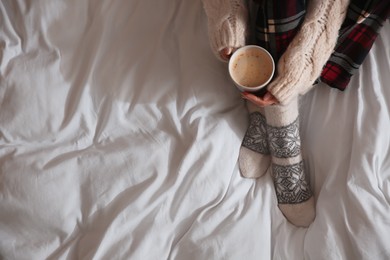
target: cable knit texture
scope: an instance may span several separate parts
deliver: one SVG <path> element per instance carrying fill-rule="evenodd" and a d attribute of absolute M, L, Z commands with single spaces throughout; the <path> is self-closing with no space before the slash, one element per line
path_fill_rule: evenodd
<path fill-rule="evenodd" d="M 220 51 L 227 47 L 236 48 L 241 47 L 245 45 L 246 35 L 248 23 L 248 13 L 245 0 L 202 0 L 205 11 L 208 18 L 208 30 L 211 47 L 216 56 L 221 60 Z"/>
<path fill-rule="evenodd" d="M 314 82 L 319 76 L 323 67 L 333 51 L 337 41 L 339 30 L 344 20 L 349 2 L 348 0 L 312 0 L 309 5 L 305 20 L 300 30 L 278 62 L 278 76 L 269 84 L 268 89 L 279 101 L 282 104 L 286 104 L 299 94 L 303 94 L 310 90 Z"/>

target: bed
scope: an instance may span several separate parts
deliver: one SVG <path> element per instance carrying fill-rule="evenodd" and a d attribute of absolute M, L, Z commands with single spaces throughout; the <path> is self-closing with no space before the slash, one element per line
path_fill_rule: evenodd
<path fill-rule="evenodd" d="M 320 84 L 300 99 L 301 133 L 307 169 L 315 195 L 317 216 L 309 228 L 298 228 L 287 222 L 277 207 L 274 187 L 269 173 L 256 180 L 242 178 L 237 163 L 239 148 L 248 123 L 248 115 L 244 102 L 228 77 L 227 65 L 216 60 L 209 47 L 206 18 L 200 1 L 168 1 L 134 0 L 127 1 L 61 0 L 2 0 L 0 7 L 0 259 L 312 259 L 390 259 L 390 22 L 386 23 L 371 52 L 345 93 Z"/>

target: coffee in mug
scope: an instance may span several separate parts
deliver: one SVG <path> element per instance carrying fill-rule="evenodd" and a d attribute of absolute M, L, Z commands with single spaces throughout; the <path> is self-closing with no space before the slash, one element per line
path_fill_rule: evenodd
<path fill-rule="evenodd" d="M 253 45 L 249 45 L 243 47 L 239 49 L 234 53 L 230 59 L 229 64 L 229 72 L 232 79 L 236 85 L 241 91 L 245 91 L 254 92 L 259 90 L 264 87 L 269 83 L 273 76 L 275 68 L 275 65 L 272 57 L 268 51 L 261 47 Z"/>

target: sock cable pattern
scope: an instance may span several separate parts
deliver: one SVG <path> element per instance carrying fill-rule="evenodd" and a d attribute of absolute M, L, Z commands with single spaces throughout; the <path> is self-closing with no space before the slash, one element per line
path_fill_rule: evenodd
<path fill-rule="evenodd" d="M 263 154 L 270 154 L 269 146 L 267 141 L 267 137 L 266 122 L 265 117 L 259 112 L 254 112 L 250 114 L 249 122 L 249 126 L 243 140 L 242 145 L 243 146 L 256 152 Z"/>
<path fill-rule="evenodd" d="M 312 192 L 309 185 L 306 180 L 303 167 L 303 160 L 297 164 L 287 165 L 283 166 L 283 165 L 272 164 L 273 169 L 272 171 L 272 175 L 276 192 L 277 198 L 279 204 L 297 204 L 309 200 L 312 195 Z"/>
<path fill-rule="evenodd" d="M 275 127 L 267 124 L 267 128 L 268 140 L 270 151 L 272 155 L 278 158 L 289 158 L 294 157 L 299 155 L 301 151 L 300 146 L 299 123 L 298 116 L 295 121 L 288 125 L 283 127 Z"/>

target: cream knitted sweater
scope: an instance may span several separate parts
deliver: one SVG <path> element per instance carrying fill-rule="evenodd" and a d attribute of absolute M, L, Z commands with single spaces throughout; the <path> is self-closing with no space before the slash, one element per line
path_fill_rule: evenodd
<path fill-rule="evenodd" d="M 223 49 L 228 47 L 235 48 L 241 47 L 245 45 L 247 29 L 248 13 L 245 0 L 202 0 L 206 14 L 208 18 L 208 30 L 211 47 L 216 56 L 221 60 L 220 51 Z"/>
<path fill-rule="evenodd" d="M 300 94 L 303 94 L 310 90 L 314 82 L 319 76 L 324 65 L 331 55 L 336 44 L 339 30 L 344 20 L 349 2 L 349 0 L 311 0 L 307 12 L 306 16 L 301 28 L 280 59 L 277 65 L 277 76 L 268 86 L 268 90 L 276 97 L 281 104 L 285 104 Z M 203 0 L 205 10 L 208 17 L 210 41 L 213 50 L 216 54 L 225 47 L 238 47 L 245 44 L 245 34 L 247 29 L 246 10 L 244 7 L 245 0 Z M 239 31 L 237 28 L 239 24 Z"/>

